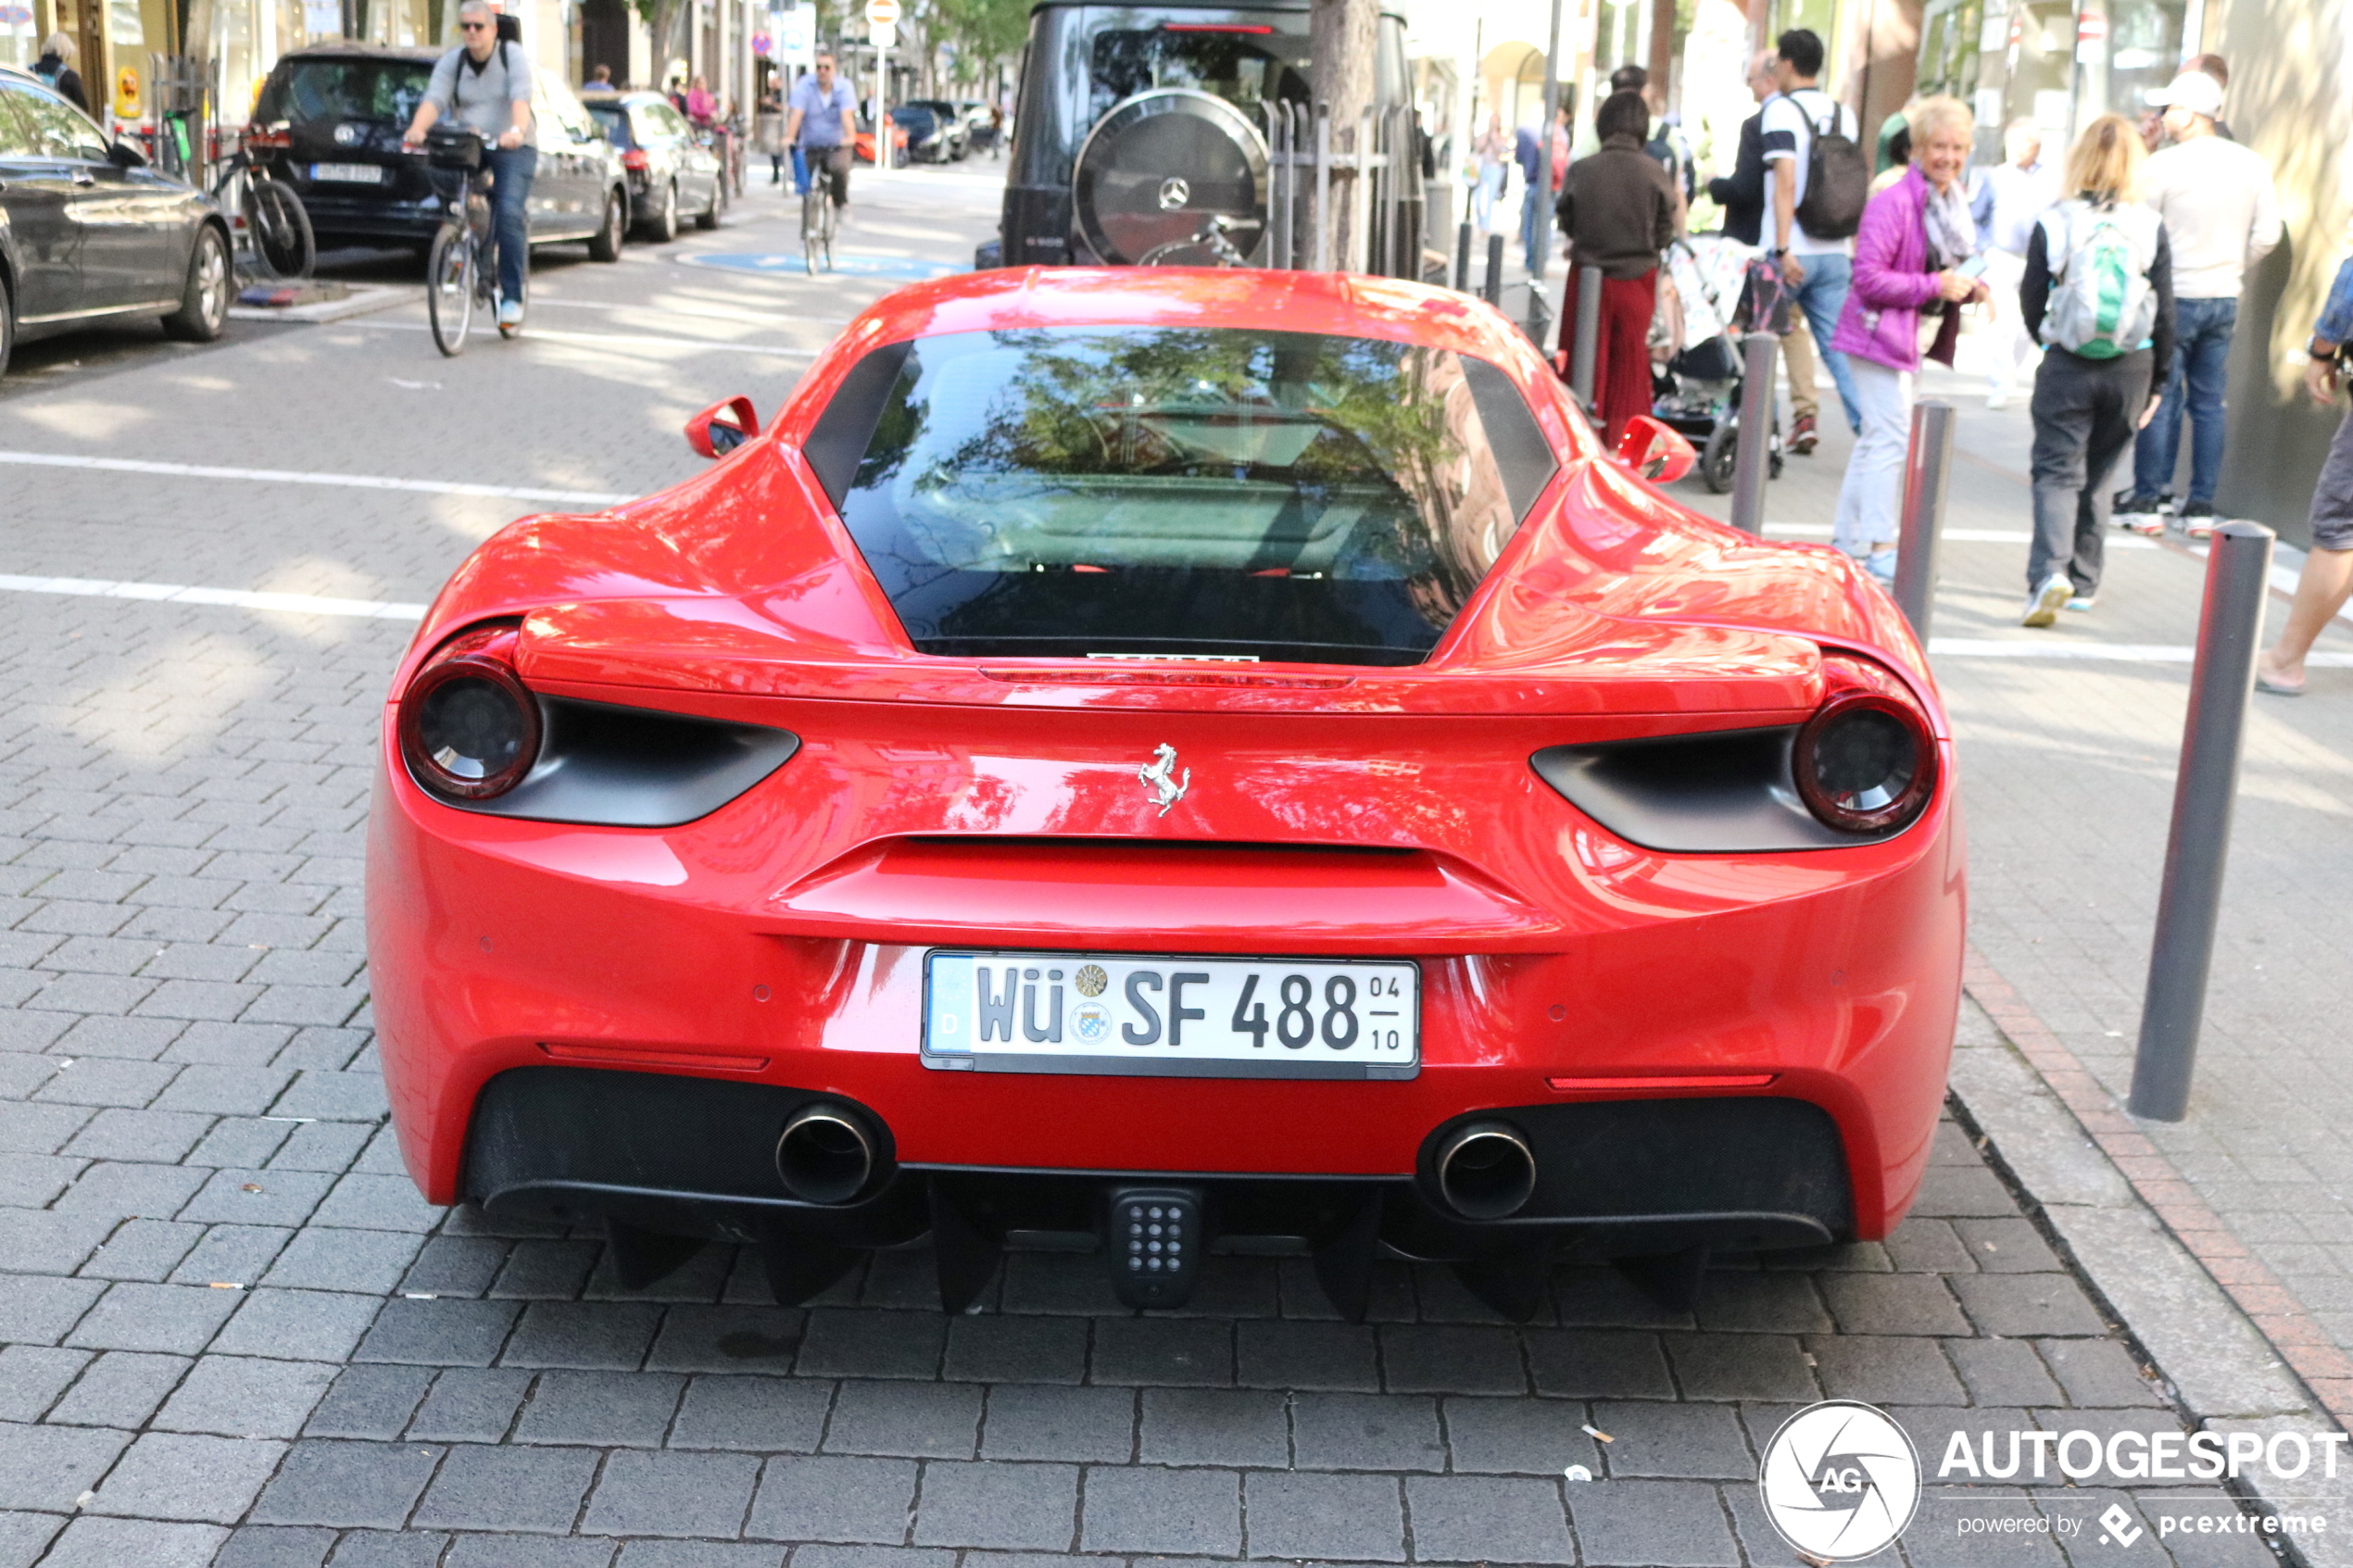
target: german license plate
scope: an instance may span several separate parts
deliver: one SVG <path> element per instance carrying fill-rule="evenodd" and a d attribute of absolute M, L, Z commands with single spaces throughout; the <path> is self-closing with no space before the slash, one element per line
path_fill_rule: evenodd
<path fill-rule="evenodd" d="M 1418 1070 L 1418 967 L 1406 960 L 1243 959 L 934 949 L 926 955 L 923 1060 L 932 1068 L 1043 1073 L 1234 1077 L 1413 1078 Z"/>
<path fill-rule="evenodd" d="M 387 171 L 381 165 L 339 163 L 315 163 L 310 166 L 310 179 L 318 182 L 382 183 Z"/>

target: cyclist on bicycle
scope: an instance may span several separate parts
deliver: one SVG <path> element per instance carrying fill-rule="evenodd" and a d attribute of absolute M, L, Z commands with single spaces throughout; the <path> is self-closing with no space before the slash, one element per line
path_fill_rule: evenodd
<path fill-rule="evenodd" d="M 536 167 L 535 128 L 531 107 L 535 67 L 520 44 L 497 36 L 497 19 L 487 0 L 461 0 L 458 20 L 465 41 L 437 61 L 426 93 L 403 137 L 404 146 L 422 146 L 432 125 L 448 114 L 483 134 L 488 144 L 484 159 L 494 181 L 491 189 L 499 288 L 498 323 L 510 329 L 522 323 L 524 281 L 528 264 L 527 201 Z"/>
<path fill-rule="evenodd" d="M 815 55 L 813 71 L 796 82 L 787 99 L 789 113 L 784 139 L 786 146 L 802 149 L 812 180 L 822 180 L 836 208 L 847 211 L 849 172 L 856 132 L 856 97 L 849 84 L 837 77 L 835 57 L 822 50 Z"/>

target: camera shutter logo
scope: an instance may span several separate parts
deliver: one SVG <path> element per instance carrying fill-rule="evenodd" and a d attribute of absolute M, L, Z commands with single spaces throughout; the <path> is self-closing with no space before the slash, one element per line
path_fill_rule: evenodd
<path fill-rule="evenodd" d="M 1759 1488 L 1768 1519 L 1789 1546 L 1815 1559 L 1832 1563 L 1869 1558 L 1896 1541 L 1912 1520 L 1921 1490 L 1919 1454 L 1902 1427 L 1877 1408 L 1856 1401 L 1831 1400 L 1806 1407 L 1784 1422 L 1768 1445 L 1759 1473 Z"/>

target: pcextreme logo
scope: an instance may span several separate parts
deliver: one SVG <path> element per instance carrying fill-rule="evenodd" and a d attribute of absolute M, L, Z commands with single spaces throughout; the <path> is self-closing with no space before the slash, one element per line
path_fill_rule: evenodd
<path fill-rule="evenodd" d="M 1759 1487 L 1768 1520 L 1791 1548 L 1819 1562 L 1845 1562 L 1870 1557 L 1894 1542 L 1911 1522 L 1922 1489 L 1919 1460 L 1910 1438 L 1895 1422 L 1877 1408 L 1856 1401 L 1830 1400 L 1806 1407 L 1784 1422 L 1768 1445 L 1760 1466 Z"/>

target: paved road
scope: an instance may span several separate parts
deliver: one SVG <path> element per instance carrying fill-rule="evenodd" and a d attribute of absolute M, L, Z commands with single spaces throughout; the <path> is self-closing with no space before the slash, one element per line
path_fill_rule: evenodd
<path fill-rule="evenodd" d="M 745 1258 L 718 1248 L 653 1292 L 620 1291 L 596 1236 L 509 1228 L 421 1204 L 393 1152 L 369 1028 L 358 889 L 374 714 L 413 605 L 529 492 L 639 493 L 693 471 L 676 428 L 692 409 L 739 390 L 771 409 L 813 347 L 890 278 L 808 281 L 693 263 L 793 248 L 766 197 L 727 229 L 607 268 L 550 260 L 540 272 L 531 335 L 439 360 L 414 309 L 63 373 L 0 400 L 0 454 L 70 461 L 7 470 L 0 605 L 0 1568 L 267 1568 L 443 1563 L 454 1568 L 803 1568 L 1220 1561 L 1788 1564 L 1755 1500 L 1756 1451 L 1789 1411 L 1828 1395 L 1895 1409 L 1934 1471 L 1951 1431 L 2179 1429 L 2136 1358 L 1959 1128 L 1944 1127 L 1920 1210 L 1892 1242 L 1723 1266 L 1695 1315 L 1657 1311 L 1606 1269 L 1562 1269 L 1535 1324 L 1498 1324 L 1441 1271 L 1386 1265 L 1370 1324 L 1331 1322 L 1299 1258 L 1217 1257 L 1188 1314 L 1123 1313 L 1085 1256 L 1021 1251 L 973 1314 L 942 1318 L 923 1248 L 880 1257 L 805 1311 L 770 1306 Z M 2170 1557 L 2157 1515 L 2240 1516 L 2212 1486 L 2126 1497 L 2067 1486 L 2055 1472 L 2034 1486 L 1932 1486 L 1903 1549 L 1912 1563 L 2270 1562 L 2251 1537 L 2213 1535 Z M 897 266 L 956 259 L 988 224 L 981 182 L 925 173 L 865 198 L 843 249 Z M 2105 1546 L 2099 1514 L 2116 1505 L 2134 1545 Z"/>

